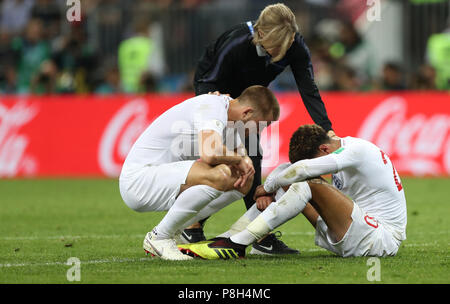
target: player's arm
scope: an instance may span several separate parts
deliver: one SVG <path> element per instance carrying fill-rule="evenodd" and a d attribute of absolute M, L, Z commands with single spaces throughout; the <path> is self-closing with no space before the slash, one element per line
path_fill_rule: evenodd
<path fill-rule="evenodd" d="M 299 182 L 326 174 L 332 173 L 336 173 L 338 170 L 338 165 L 334 157 L 332 154 L 312 159 L 302 160 L 295 163 L 288 167 L 278 174 L 267 180 L 264 184 L 264 190 L 268 193 L 272 193 L 281 187 L 287 186 L 297 182 Z"/>
<path fill-rule="evenodd" d="M 230 150 L 223 144 L 222 139 L 218 132 L 211 130 L 201 130 L 199 133 L 199 147 L 200 159 L 206 163 L 212 166 L 220 164 L 225 164 L 234 167 L 238 172 L 240 176 L 235 183 L 234 187 L 241 187 L 245 185 L 250 176 L 254 175 L 255 171 L 252 161 L 246 154 L 244 146 L 239 146 L 234 150 Z"/>
<path fill-rule="evenodd" d="M 273 180 L 277 178 L 279 174 L 287 168 L 291 166 L 291 162 L 287 162 L 281 164 L 272 171 L 266 178 L 265 183 L 269 184 L 273 184 Z M 272 192 L 268 192 L 264 189 L 264 185 L 260 185 L 256 188 L 253 199 L 258 203 L 258 199 L 266 197 L 270 197 L 274 196 L 274 193 L 279 189 L 273 189 L 273 191 Z"/>
<path fill-rule="evenodd" d="M 223 144 L 222 140 L 222 136 L 217 132 L 213 130 L 201 130 L 198 137 L 199 139 L 199 151 L 200 159 L 204 162 L 212 166 L 220 164 L 235 165 L 239 164 L 243 159 L 246 155 L 239 154 L 238 150 L 234 151 L 230 150 Z"/>
<path fill-rule="evenodd" d="M 264 190 L 268 193 L 272 193 L 281 187 L 287 186 L 297 182 L 299 182 L 318 177 L 322 175 L 335 173 L 341 170 L 351 167 L 357 168 L 364 161 L 364 149 L 359 143 L 347 148 L 342 147 L 330 154 L 312 159 L 307 159 L 296 162 L 271 179 L 266 181 L 264 185 Z"/>

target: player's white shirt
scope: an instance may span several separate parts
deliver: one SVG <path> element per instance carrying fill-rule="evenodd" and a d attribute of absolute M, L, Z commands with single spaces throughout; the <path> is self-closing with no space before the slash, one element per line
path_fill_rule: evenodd
<path fill-rule="evenodd" d="M 231 128 L 227 128 L 229 102 L 232 98 L 222 95 L 219 96 L 204 94 L 189 99 L 169 109 L 151 123 L 143 133 L 139 137 L 132 147 L 127 156 L 124 165 L 132 167 L 150 165 L 157 165 L 161 164 L 187 160 L 194 160 L 199 158 L 198 145 L 198 133 L 202 130 L 212 130 L 223 135 L 223 141 L 230 143 L 229 136 L 233 135 L 234 147 L 240 144 L 240 141 Z"/>
<path fill-rule="evenodd" d="M 277 188 L 332 172 L 333 185 L 352 199 L 363 211 L 372 215 L 388 229 L 389 229 L 398 240 L 406 240 L 406 227 L 407 219 L 405 195 L 400 179 L 388 156 L 375 145 L 365 140 L 351 137 L 341 138 L 341 148 L 329 155 L 313 159 L 300 161 L 267 178 L 264 188 L 269 192 L 273 192 Z"/>

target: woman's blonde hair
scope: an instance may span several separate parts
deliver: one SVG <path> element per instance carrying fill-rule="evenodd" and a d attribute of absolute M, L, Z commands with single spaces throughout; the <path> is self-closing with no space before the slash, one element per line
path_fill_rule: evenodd
<path fill-rule="evenodd" d="M 253 43 L 263 45 L 266 49 L 275 48 L 279 48 L 279 52 L 276 57 L 272 58 L 272 62 L 278 61 L 282 59 L 291 45 L 293 36 L 298 30 L 298 25 L 297 27 L 295 16 L 291 10 L 285 5 L 281 3 L 270 5 L 264 8 L 254 26 L 254 32 Z M 261 38 L 258 31 L 260 31 L 264 34 Z"/>

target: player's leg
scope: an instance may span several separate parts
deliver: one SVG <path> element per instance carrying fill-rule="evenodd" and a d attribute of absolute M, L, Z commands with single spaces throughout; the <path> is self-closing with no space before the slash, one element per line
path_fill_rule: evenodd
<path fill-rule="evenodd" d="M 300 213 L 311 198 L 311 193 L 306 182 L 293 184 L 283 196 L 278 201 L 271 204 L 260 214 L 242 231 L 233 235 L 227 239 L 223 239 L 207 244 L 194 244 L 189 248 L 192 252 L 206 259 L 222 258 L 233 257 L 241 257 L 245 252 L 244 248 L 260 239 L 272 230 Z M 231 249 L 231 254 L 227 253 Z"/>
<path fill-rule="evenodd" d="M 262 158 L 263 160 L 262 150 L 260 147 L 260 136 L 254 135 L 249 135 L 246 140 L 246 148 L 253 162 L 255 170 L 255 178 L 252 187 L 248 193 L 244 198 L 245 205 L 248 211 L 255 203 L 255 200 L 253 199 L 256 188 L 262 183 Z M 253 244 L 250 254 L 299 254 L 298 250 L 290 248 L 273 233 L 269 233 Z"/>
<path fill-rule="evenodd" d="M 246 194 L 243 198 L 247 210 L 255 204 L 255 200 L 253 198 L 257 186 L 261 184 L 261 162 L 262 158 L 261 154 L 256 156 L 250 156 L 255 170 L 255 175 L 254 175 L 252 184 L 250 184 L 250 188 L 245 192 Z M 182 236 L 183 240 L 187 242 L 193 242 L 191 243 L 202 241 L 206 239 L 204 235 L 203 229 L 208 217 L 207 217 L 197 222 L 194 222 L 183 231 Z M 242 198 L 240 196 L 237 200 Z"/>
<path fill-rule="evenodd" d="M 352 222 L 352 214 L 354 203 L 351 199 L 346 196 L 333 186 L 320 179 L 315 179 L 308 182 L 312 195 L 312 199 L 310 203 L 313 208 L 309 209 L 305 215 L 308 220 L 316 227 L 317 215 L 318 213 L 328 227 L 328 232 L 333 238 L 335 242 L 340 241 L 344 236 L 348 230 Z"/>
<path fill-rule="evenodd" d="M 253 177 L 250 177 L 247 181 L 245 185 L 239 188 L 233 189 L 225 192 L 216 199 L 212 201 L 198 212 L 196 216 L 184 224 L 186 227 L 192 224 L 207 218 L 230 204 L 243 198 L 250 189 L 252 185 L 253 181 Z M 231 169 L 232 173 L 233 180 L 239 178 L 239 173 L 235 170 Z M 187 238 L 186 242 L 192 242 L 186 235 L 182 234 L 183 238 Z"/>
<path fill-rule="evenodd" d="M 201 162 L 194 162 L 188 172 L 183 185 L 179 185 L 178 195 L 166 214 L 159 224 L 150 232 L 147 235 L 144 241 L 144 249 L 163 258 L 172 259 L 182 259 L 176 245 L 174 238 L 176 231 L 183 227 L 183 224 L 192 218 L 203 208 L 209 203 L 217 198 L 225 191 L 229 190 L 233 185 L 237 178 L 232 176 L 232 173 L 229 167 L 225 165 L 220 165 L 213 167 Z"/>
<path fill-rule="evenodd" d="M 261 165 L 262 161 L 262 155 L 258 155 L 254 156 L 250 156 L 251 161 L 252 160 L 255 171 L 254 179 L 250 189 L 244 198 L 244 200 L 245 206 L 247 210 L 251 208 L 255 203 L 255 201 L 253 198 L 255 192 L 257 187 L 262 184 L 261 183 L 262 179 L 261 175 L 262 167 Z"/>
<path fill-rule="evenodd" d="M 200 210 L 227 191 L 233 190 L 234 184 L 238 178 L 233 173 L 230 167 L 226 165 L 211 166 L 203 162 L 195 162 L 189 171 L 184 184 L 180 186 L 180 191 L 175 201 L 168 211 L 166 215 L 155 229 L 158 234 L 157 239 L 171 238 L 178 229 L 182 228 L 182 225 L 195 217 Z"/>
<path fill-rule="evenodd" d="M 261 165 L 262 155 L 258 152 L 259 142 L 259 138 L 255 135 L 249 135 L 245 140 L 245 144 L 246 150 L 250 153 L 249 156 L 252 161 L 255 171 L 255 173 L 251 187 L 247 193 L 244 198 L 244 202 L 247 209 L 249 209 L 255 202 L 253 196 L 257 186 L 261 184 Z M 205 240 L 203 228 L 208 218 L 205 218 L 200 221 L 193 223 L 185 229 L 182 234 L 182 238 L 187 242 L 197 242 Z"/>
<path fill-rule="evenodd" d="M 223 258 L 218 254 L 214 255 L 213 252 L 222 252 L 223 250 L 234 249 L 237 254 L 244 252 L 242 248 L 255 242 L 270 231 L 294 217 L 306 209 L 305 215 L 314 226 L 317 219 L 317 212 L 322 217 L 328 227 L 329 234 L 333 237 L 336 242 L 340 241 L 344 236 L 352 222 L 353 202 L 348 198 L 330 185 L 316 179 L 315 181 L 296 183 L 290 186 L 287 192 L 277 201 L 273 203 L 267 208 L 241 232 L 234 235 L 229 239 L 195 247 L 193 251 L 208 258 Z M 307 207 L 309 200 L 311 203 L 310 207 Z"/>
<path fill-rule="evenodd" d="M 262 155 L 258 152 L 259 144 L 259 139 L 257 135 L 249 135 L 245 140 L 245 145 L 247 152 L 252 153 L 248 155 L 252 161 L 255 171 L 255 173 L 251 187 L 246 193 L 244 200 L 245 205 L 247 210 L 255 203 L 253 196 L 257 186 L 261 184 L 261 165 Z M 185 229 L 182 234 L 185 241 L 193 242 L 197 242 L 205 240 L 203 228 L 208 218 L 201 219 L 201 221 L 194 223 Z"/>
<path fill-rule="evenodd" d="M 271 205 L 247 227 L 247 229 L 241 233 L 231 237 L 232 241 L 242 244 L 249 245 L 261 236 L 289 220 L 290 218 L 294 217 L 301 211 L 314 226 L 319 214 L 327 225 L 330 234 L 336 242 L 342 239 L 352 222 L 352 218 L 353 202 L 338 190 L 319 178 L 312 181 L 293 184 L 281 199 Z M 307 208 L 308 202 L 312 205 Z"/>

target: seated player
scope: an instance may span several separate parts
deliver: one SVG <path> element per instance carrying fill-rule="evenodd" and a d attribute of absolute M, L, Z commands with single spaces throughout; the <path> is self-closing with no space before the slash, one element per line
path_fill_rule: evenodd
<path fill-rule="evenodd" d="M 125 203 L 132 209 L 139 212 L 160 211 L 168 211 L 160 223 L 147 233 L 143 245 L 145 252 L 169 260 L 185 260 L 193 258 L 181 253 L 176 246 L 175 236 L 194 220 L 205 218 L 229 204 L 242 198 L 250 189 L 253 181 L 254 169 L 251 161 L 241 143 L 236 129 L 230 123 L 241 122 L 240 126 L 248 124 L 256 126 L 251 130 L 245 128 L 246 132 L 258 132 L 262 121 L 267 125 L 279 118 L 279 103 L 270 90 L 262 86 L 248 87 L 236 100 L 224 95 L 219 96 L 205 94 L 187 100 L 169 109 L 150 124 L 133 145 L 124 163 L 119 180 L 120 193 Z"/>
<path fill-rule="evenodd" d="M 215 259 L 245 256 L 245 248 L 273 229 L 302 213 L 316 229 L 315 241 L 317 245 L 343 257 L 354 256 L 392 256 L 396 254 L 402 241 L 406 239 L 406 229 L 407 219 L 405 195 L 400 179 L 388 156 L 374 144 L 362 139 L 351 137 L 340 138 L 327 136 L 323 128 L 317 125 L 303 125 L 295 132 L 290 141 L 289 158 L 291 163 L 281 165 L 270 174 L 263 186 L 259 186 L 255 194 L 260 206 L 274 195 L 277 201 L 270 204 L 261 214 L 255 206 L 247 211 L 228 231 L 215 241 L 201 244 L 192 244 L 183 251 L 208 259 Z M 325 182 L 320 176 L 331 173 L 334 187 Z"/>

